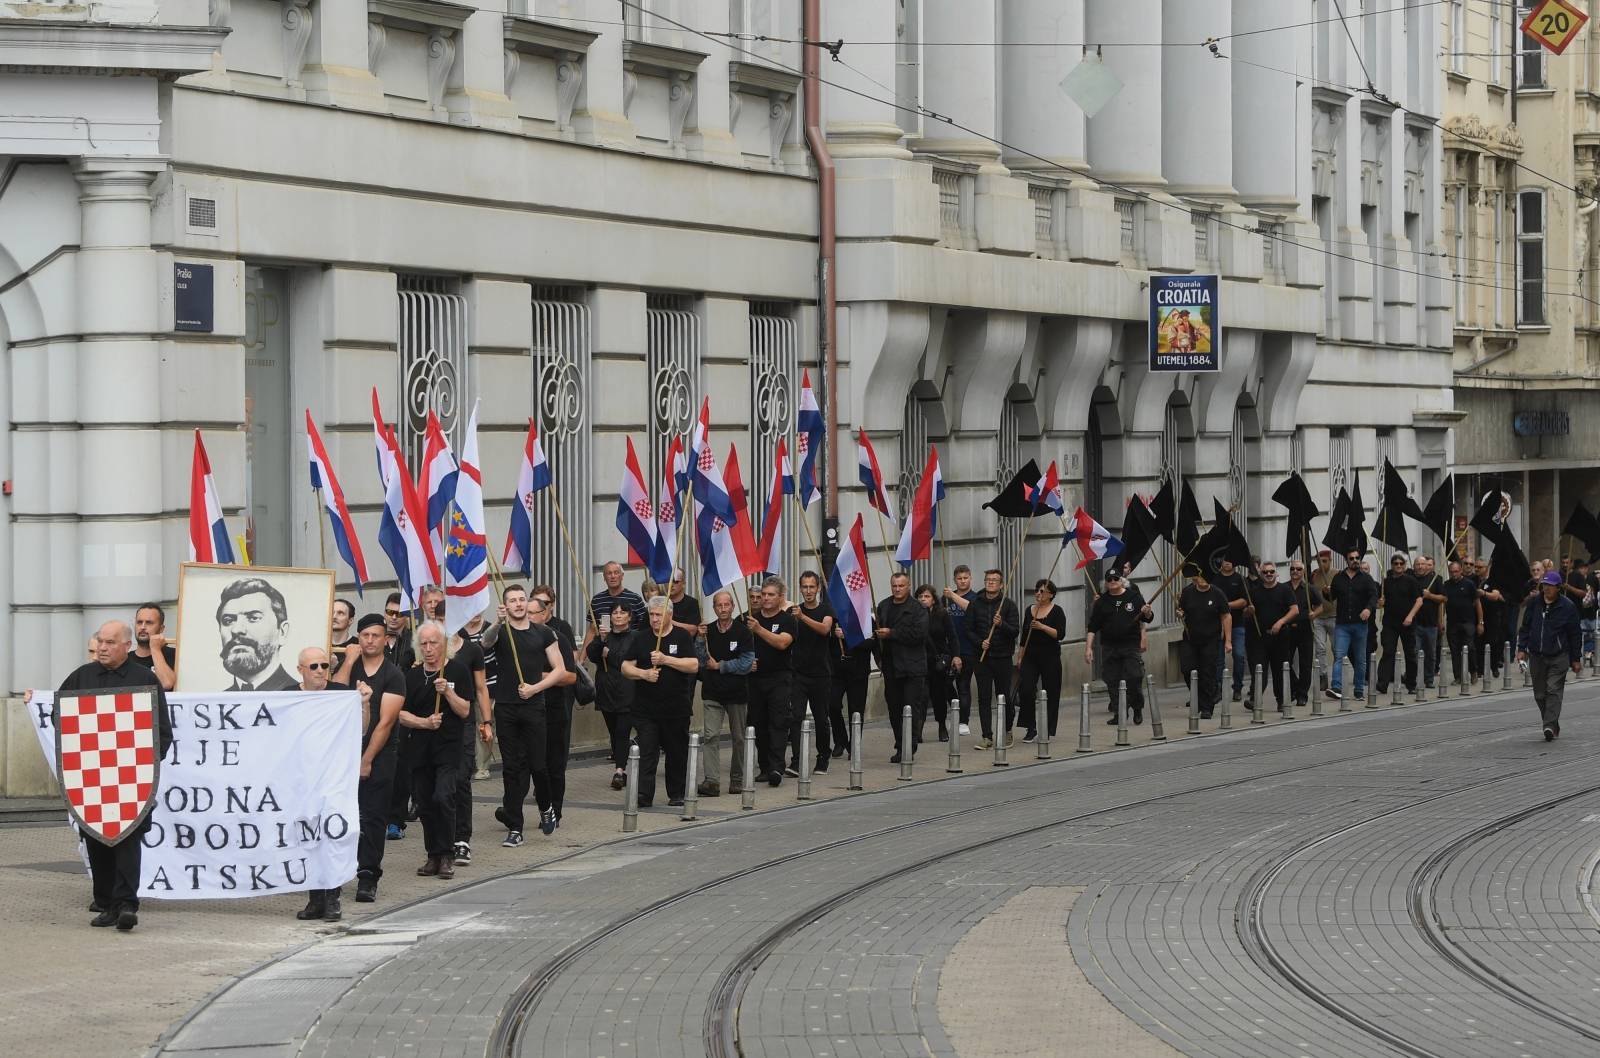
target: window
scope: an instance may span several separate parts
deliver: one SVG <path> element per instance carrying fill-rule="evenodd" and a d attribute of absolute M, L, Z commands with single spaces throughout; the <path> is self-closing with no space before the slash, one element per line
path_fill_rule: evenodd
<path fill-rule="evenodd" d="M 532 567 L 548 577 L 560 600 L 572 600 L 565 612 L 571 617 L 593 589 L 575 570 L 591 570 L 593 492 L 591 406 L 591 318 L 581 290 L 568 287 L 534 287 L 532 301 L 532 379 L 531 406 L 543 449 L 560 492 L 559 499 L 572 543 L 570 554 L 558 523 L 547 511 L 532 519 Z"/>
<path fill-rule="evenodd" d="M 1491 213 L 1492 247 L 1492 297 L 1493 305 L 1492 322 L 1495 329 L 1503 328 L 1505 324 L 1504 312 L 1506 279 L 1505 275 L 1504 202 L 1504 192 L 1496 191 L 1489 194 L 1489 206 Z"/>
<path fill-rule="evenodd" d="M 789 446 L 795 445 L 794 424 L 800 369 L 798 358 L 799 336 L 792 305 L 757 302 L 750 304 L 749 328 L 750 336 L 749 384 L 751 409 L 748 448 L 750 463 L 743 471 L 755 533 L 763 532 L 776 466 L 776 449 L 781 439 Z M 797 577 L 798 544 L 805 539 L 805 530 L 795 525 L 783 541 L 784 550 L 767 572 L 778 574 L 793 582 Z M 792 451 L 787 454 L 793 468 L 798 469 L 800 453 Z M 793 525 L 793 516 L 782 519 Z"/>
<path fill-rule="evenodd" d="M 1464 75 L 1466 68 L 1465 0 L 1449 0 L 1448 12 L 1449 16 L 1449 29 L 1450 71 Z"/>
<path fill-rule="evenodd" d="M 1544 191 L 1539 190 L 1522 190 L 1518 195 L 1517 239 L 1518 243 L 1517 277 L 1518 299 L 1518 324 L 1524 326 L 1542 326 L 1547 323 L 1544 304 L 1545 284 L 1545 243 Z"/>
<path fill-rule="evenodd" d="M 1211 261 L 1211 230 L 1213 219 L 1213 214 L 1206 212 L 1196 211 L 1191 214 L 1194 234 L 1194 243 L 1195 259 L 1197 268 L 1207 264 Z"/>
<path fill-rule="evenodd" d="M 1501 85 L 1503 81 L 1503 66 L 1505 47 L 1504 17 L 1500 0 L 1491 0 L 1489 6 L 1490 34 L 1488 62 L 1489 70 L 1488 82 L 1493 85 Z"/>
<path fill-rule="evenodd" d="M 1545 88 L 1544 58 L 1546 53 L 1538 39 L 1530 35 L 1518 32 L 1517 85 L 1521 88 Z M 1531 8 L 1528 3 L 1519 3 L 1517 16 L 1519 27 L 1526 18 Z"/>
<path fill-rule="evenodd" d="M 1468 323 L 1466 278 L 1467 220 L 1466 200 L 1468 191 L 1464 186 L 1457 186 L 1454 190 L 1452 206 L 1452 224 L 1451 241 L 1453 257 L 1455 320 L 1458 324 Z"/>
<path fill-rule="evenodd" d="M 420 467 L 430 409 L 437 414 L 446 437 L 454 450 L 460 451 L 466 420 L 464 412 L 470 405 L 469 362 L 467 351 L 467 300 L 457 292 L 459 282 L 449 277 L 422 275 L 401 275 L 398 279 L 399 324 L 398 331 L 400 407 L 395 411 L 396 429 L 403 454 L 411 467 Z"/>

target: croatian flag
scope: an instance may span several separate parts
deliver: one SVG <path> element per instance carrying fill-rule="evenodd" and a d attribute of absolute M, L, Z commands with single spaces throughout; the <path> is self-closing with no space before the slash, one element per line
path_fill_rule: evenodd
<path fill-rule="evenodd" d="M 695 500 L 711 509 L 719 516 L 729 520 L 734 517 L 734 505 L 722 475 L 719 470 L 709 440 L 709 397 L 703 403 L 694 430 L 691 452 L 693 463 L 690 472 L 691 491 Z"/>
<path fill-rule="evenodd" d="M 772 489 L 762 525 L 762 533 L 757 548 L 757 558 L 762 572 L 778 574 L 783 550 L 781 524 L 783 497 L 793 492 L 793 478 L 784 439 L 780 437 L 777 443 Z"/>
<path fill-rule="evenodd" d="M 859 480 L 866 490 L 869 505 L 893 521 L 894 516 L 885 492 L 882 473 L 873 448 L 866 432 L 863 428 L 858 431 L 858 472 Z"/>
<path fill-rule="evenodd" d="M 651 578 L 661 584 L 670 583 L 678 544 L 681 492 L 687 480 L 687 468 L 681 439 L 674 436 L 664 462 L 661 493 L 656 506 L 657 538 L 648 565 Z"/>
<path fill-rule="evenodd" d="M 652 516 L 652 506 L 631 438 L 626 438 L 626 451 L 624 475 L 620 486 L 615 525 L 628 544 L 628 564 L 643 565 L 653 551 L 657 537 L 656 525 Z"/>
<path fill-rule="evenodd" d="M 1050 510 L 1060 516 L 1064 516 L 1064 506 L 1059 486 L 1059 481 L 1056 463 L 1052 461 L 1044 476 L 1033 486 L 1024 486 L 1024 497 L 1036 512 L 1041 506 Z"/>
<path fill-rule="evenodd" d="M 1063 547 L 1075 540 L 1083 556 L 1076 568 L 1082 569 L 1094 561 L 1120 554 L 1123 549 L 1123 543 L 1097 522 L 1080 507 L 1076 510 L 1072 530 L 1063 537 Z"/>
<path fill-rule="evenodd" d="M 738 581 L 749 572 L 740 544 L 740 519 L 726 520 L 695 498 L 693 502 L 697 528 L 696 539 L 702 570 L 702 589 L 705 596 L 710 597 L 723 588 Z M 730 449 L 727 470 L 727 482 L 730 489 L 737 492 L 737 500 L 744 497 L 735 450 Z M 751 537 L 749 527 L 747 523 L 743 527 L 743 537 Z M 750 551 L 755 549 L 752 541 Z"/>
<path fill-rule="evenodd" d="M 749 514 L 748 497 L 743 483 L 735 446 L 731 445 L 726 466 L 726 482 L 730 499 L 733 505 L 734 517 L 730 525 L 731 537 L 740 568 L 745 575 L 760 574 L 762 569 L 752 522 Z"/>
<path fill-rule="evenodd" d="M 318 493 L 329 519 L 338 552 L 353 572 L 358 596 L 362 594 L 367 575 L 363 554 L 340 486 L 335 476 L 322 439 L 308 408 L 306 418 L 309 452 L 311 485 Z"/>
<path fill-rule="evenodd" d="M 803 508 L 807 509 L 822 496 L 816 477 L 816 460 L 823 447 L 825 425 L 806 369 L 802 376 L 802 384 L 796 418 L 797 452 L 800 460 L 798 486 L 798 496 Z"/>
<path fill-rule="evenodd" d="M 524 579 L 531 576 L 532 519 L 535 494 L 552 483 L 552 475 L 538 438 L 535 424 L 530 417 L 515 493 L 516 503 L 511 512 L 510 525 L 501 566 L 519 570 Z"/>
<path fill-rule="evenodd" d="M 486 542 L 481 471 L 479 465 L 477 437 L 477 407 L 475 403 L 464 438 L 453 505 L 450 511 L 444 563 L 445 622 L 448 632 L 455 633 L 493 603 L 488 567 L 489 555 Z"/>
<path fill-rule="evenodd" d="M 375 431 L 382 442 L 379 449 L 380 469 L 385 487 L 385 498 L 379 526 L 379 542 L 395 570 L 401 591 L 403 608 L 414 609 L 419 605 L 421 588 L 440 583 L 440 574 L 427 527 L 426 509 L 406 467 L 393 433 L 383 421 L 374 388 Z"/>
<path fill-rule="evenodd" d="M 439 535 L 450 505 L 454 498 L 459 472 L 459 467 L 436 413 L 430 408 L 426 427 L 424 450 L 419 483 L 419 495 L 424 499 L 429 528 L 436 545 L 443 546 L 443 538 Z"/>
<path fill-rule="evenodd" d="M 190 561 L 232 565 L 235 561 L 210 463 L 198 428 L 194 434 L 194 442 L 191 477 L 189 522 L 190 536 L 188 555 Z"/>
<path fill-rule="evenodd" d="M 859 512 L 835 563 L 828 585 L 828 597 L 843 633 L 846 646 L 852 649 L 870 638 L 873 606 L 869 579 L 866 572 L 867 560 L 863 536 L 863 519 Z"/>
<path fill-rule="evenodd" d="M 936 447 L 932 447 L 906 521 L 895 555 L 896 560 L 903 566 L 908 567 L 915 561 L 931 558 L 931 547 L 937 531 L 937 505 L 946 495 Z"/>

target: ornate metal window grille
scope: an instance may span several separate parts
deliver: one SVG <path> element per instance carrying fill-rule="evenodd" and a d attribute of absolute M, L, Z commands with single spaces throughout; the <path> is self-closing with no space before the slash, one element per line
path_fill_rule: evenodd
<path fill-rule="evenodd" d="M 469 363 L 467 353 L 467 311 L 465 298 L 454 292 L 455 281 L 443 277 L 401 276 L 398 296 L 399 334 L 397 431 L 402 452 L 413 471 L 420 467 L 429 409 L 436 413 L 453 448 L 459 449 L 470 399 Z"/>
<path fill-rule="evenodd" d="M 534 572 L 556 589 L 559 609 L 575 627 L 591 588 L 593 480 L 589 382 L 592 347 L 590 315 L 579 290 L 568 288 L 535 288 L 532 303 L 532 411 L 577 556 L 577 565 L 584 575 L 580 581 L 552 510 L 547 516 L 534 519 L 532 547 Z"/>
<path fill-rule="evenodd" d="M 1228 488 L 1229 506 L 1233 513 L 1234 522 L 1248 540 L 1250 531 L 1249 519 L 1251 514 L 1248 499 L 1249 468 L 1251 462 L 1250 439 L 1247 433 L 1245 417 L 1242 409 L 1236 408 L 1230 440 L 1230 458 L 1228 474 Z"/>
<path fill-rule="evenodd" d="M 997 434 L 997 452 L 996 492 L 1004 488 L 1024 463 L 1019 425 L 1013 401 L 1003 400 L 999 428 Z M 1011 577 L 1031 519 L 1000 519 L 997 543 L 997 566 L 1005 576 Z M 1007 584 L 1007 591 L 1016 599 L 1026 599 L 1027 595 L 1017 584 Z"/>
<path fill-rule="evenodd" d="M 1351 438 L 1347 427 L 1329 429 L 1329 502 L 1332 503 L 1341 488 L 1349 489 L 1351 484 L 1351 469 L 1353 458 Z"/>
<path fill-rule="evenodd" d="M 752 523 L 758 536 L 763 528 L 775 473 L 775 458 L 778 439 L 785 438 L 792 468 L 798 471 L 798 458 L 794 450 L 794 420 L 798 397 L 798 329 L 787 305 L 754 302 L 750 310 L 750 432 L 748 448 L 752 461 L 743 474 L 749 495 Z M 784 553 L 778 558 L 778 572 L 791 586 L 796 580 L 800 566 L 796 565 L 805 530 L 793 523 L 798 515 L 797 505 L 785 502 L 789 509 L 782 512 Z"/>
<path fill-rule="evenodd" d="M 928 451 L 928 426 L 919 398 L 913 394 L 907 396 L 898 453 L 900 465 L 895 502 L 901 523 L 908 517 L 915 492 L 920 485 Z M 933 563 L 930 559 L 914 561 L 909 571 L 913 590 L 922 583 L 934 583 L 932 577 Z"/>
<path fill-rule="evenodd" d="M 1180 502 L 1183 483 L 1183 439 L 1178 406 L 1170 403 L 1166 406 L 1161 436 L 1160 459 L 1157 490 L 1168 481 L 1172 482 L 1175 507 Z M 1162 543 L 1164 569 L 1171 571 L 1182 557 L 1173 543 Z M 1167 592 L 1158 604 L 1162 612 L 1163 621 L 1175 619 L 1172 593 Z"/>
<path fill-rule="evenodd" d="M 702 372 L 703 338 L 700 320 L 685 297 L 651 294 L 647 300 L 647 373 L 650 380 L 650 422 L 646 458 L 648 465 L 641 468 L 651 495 L 656 502 L 660 500 L 665 457 L 674 436 L 681 439 L 687 451 L 692 439 L 692 426 L 699 410 L 703 389 Z M 681 518 L 679 547 L 691 589 L 698 584 L 698 565 L 692 542 L 692 504 L 684 497 L 686 510 Z"/>

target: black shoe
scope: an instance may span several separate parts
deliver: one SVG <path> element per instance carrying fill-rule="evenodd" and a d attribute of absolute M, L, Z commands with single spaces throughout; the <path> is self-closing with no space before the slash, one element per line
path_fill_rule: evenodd
<path fill-rule="evenodd" d="M 768 784 L 772 787 L 777 787 L 781 785 L 783 778 L 782 772 L 774 770 L 767 777 Z"/>
<path fill-rule="evenodd" d="M 89 912 L 98 914 L 106 910 L 97 902 L 99 901 L 92 900 L 88 907 Z"/>
<path fill-rule="evenodd" d="M 1107 726 L 1116 726 L 1118 722 L 1118 717 L 1114 714 L 1107 718 L 1106 723 Z"/>
<path fill-rule="evenodd" d="M 949 740 L 948 730 L 941 729 L 938 736 L 938 741 L 942 743 L 947 743 Z"/>
<path fill-rule="evenodd" d="M 471 861 L 471 848 L 468 842 L 460 841 L 454 842 L 454 862 L 456 866 L 463 866 L 470 865 Z"/>
<path fill-rule="evenodd" d="M 637 808 L 642 809 L 647 809 L 653 807 L 653 800 L 649 801 L 639 801 L 637 804 Z"/>
<path fill-rule="evenodd" d="M 813 769 L 813 775 L 827 774 L 830 760 L 827 757 L 820 757 Z"/>
<path fill-rule="evenodd" d="M 137 914 L 133 909 L 124 907 L 118 914 L 116 921 L 116 930 L 127 933 L 137 926 L 138 922 Z"/>
<path fill-rule="evenodd" d="M 889 763 L 894 764 L 898 764 L 902 762 L 902 754 L 898 751 L 889 758 Z"/>
<path fill-rule="evenodd" d="M 114 911 L 103 911 L 93 919 L 92 918 L 90 925 L 94 927 L 109 927 L 117 924 L 118 920 L 118 914 Z"/>
<path fill-rule="evenodd" d="M 1135 709 L 1133 712 L 1133 724 L 1137 726 L 1143 724 L 1143 713 L 1142 709 Z"/>
<path fill-rule="evenodd" d="M 1202 710 L 1199 715 L 1202 720 L 1209 720 L 1213 718 L 1213 710 Z"/>
<path fill-rule="evenodd" d="M 844 746 L 837 746 L 833 748 L 831 756 L 836 759 L 846 756 L 847 750 Z"/>
<path fill-rule="evenodd" d="M 685 803 L 683 798 L 672 798 L 667 802 L 670 807 L 682 807 Z"/>
<path fill-rule="evenodd" d="M 544 834 L 548 835 L 552 834 L 556 827 L 556 821 L 553 809 L 546 809 L 540 813 L 540 829 Z"/>
<path fill-rule="evenodd" d="M 1337 691 L 1333 689 L 1330 689 L 1325 692 L 1325 696 L 1328 700 L 1335 701 L 1341 700 L 1341 694 Z"/>
<path fill-rule="evenodd" d="M 1037 738 L 1037 730 L 1030 728 L 1025 731 L 1023 739 L 1023 744 L 1030 744 L 1036 742 Z"/>
<path fill-rule="evenodd" d="M 378 879 L 369 877 L 358 878 L 356 893 L 356 902 L 361 903 L 370 903 L 375 902 L 378 889 Z"/>
<path fill-rule="evenodd" d="M 1559 738 L 1560 732 L 1560 727 L 1559 722 L 1556 722 L 1551 725 L 1553 729 L 1555 736 Z"/>
<path fill-rule="evenodd" d="M 326 901 L 321 891 L 313 891 L 305 907 L 295 915 L 298 920 L 305 921 L 323 918 L 326 910 Z"/>
<path fill-rule="evenodd" d="M 1387 693 L 1387 685 L 1376 685 L 1376 693 L 1380 695 Z"/>
<path fill-rule="evenodd" d="M 509 822 L 509 818 L 504 807 L 496 807 L 493 814 L 496 821 L 509 830 L 514 829 Z"/>
<path fill-rule="evenodd" d="M 1553 726 L 1547 724 L 1543 728 L 1543 733 L 1544 739 L 1548 742 L 1553 741 L 1556 736 L 1556 732 Z"/>
<path fill-rule="evenodd" d="M 717 797 L 721 795 L 720 783 L 715 783 L 708 781 L 701 781 L 697 787 L 697 795 L 701 797 Z"/>
<path fill-rule="evenodd" d="M 799 771 L 797 766 L 791 764 L 785 768 L 783 773 L 785 776 L 794 778 L 799 776 Z"/>
<path fill-rule="evenodd" d="M 323 918 L 326 922 L 339 922 L 342 918 L 341 889 L 333 889 L 327 898 Z"/>
<path fill-rule="evenodd" d="M 1232 693 L 1232 702 L 1239 703 L 1242 698 L 1242 689 L 1235 689 Z"/>
<path fill-rule="evenodd" d="M 626 782 L 626 773 L 621 770 L 616 770 L 613 775 L 610 783 L 611 789 L 620 791 L 625 788 Z M 497 819 L 498 817 L 501 810 L 497 810 Z"/>

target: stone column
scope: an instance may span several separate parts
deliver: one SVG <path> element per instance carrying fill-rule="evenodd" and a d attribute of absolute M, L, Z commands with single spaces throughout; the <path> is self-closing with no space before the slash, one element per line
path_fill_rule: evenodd
<path fill-rule="evenodd" d="M 1120 46 L 1104 47 L 1098 59 L 1123 82 L 1120 90 L 1087 124 L 1088 159 L 1095 176 L 1118 183 L 1152 187 L 1163 186 L 1161 126 L 1163 48 L 1157 43 L 1161 38 L 1163 21 L 1161 0 L 1088 0 L 1086 42 Z M 1122 45 L 1148 43 L 1147 47 Z"/>
<path fill-rule="evenodd" d="M 1195 45 L 1160 49 L 1160 156 L 1163 176 L 1173 192 L 1215 199 L 1234 198 L 1232 139 L 1233 125 L 1231 63 L 1212 55 L 1205 47 Z M 1231 33 L 1231 0 L 1188 0 L 1162 6 L 1161 39 L 1178 42 L 1193 42 Z M 1283 153 L 1280 145 L 1272 153 Z"/>
<path fill-rule="evenodd" d="M 1084 0 L 1013 0 L 1003 6 L 1004 47 L 1000 49 L 1002 140 L 1026 149 L 1030 154 L 1010 153 L 1003 160 L 1011 170 L 1035 170 L 1062 177 L 1069 176 L 1029 155 L 1042 156 L 1055 166 L 1076 171 L 1087 171 L 1086 120 L 1082 110 L 1061 90 L 1060 83 L 1082 58 L 1085 27 Z"/>
<path fill-rule="evenodd" d="M 503 15 L 499 10 L 480 10 L 469 16 L 461 30 L 455 34 L 456 57 L 449 74 L 444 97 L 451 123 L 513 131 L 520 131 L 520 120 L 506 90 Z"/>
<path fill-rule="evenodd" d="M 584 84 L 573 117 L 574 131 L 579 142 L 610 147 L 629 148 L 636 146 L 636 133 L 625 113 L 622 56 L 624 32 L 623 26 L 576 23 L 600 31 L 601 35 L 591 44 L 586 58 Z M 610 22 L 618 21 L 619 5 L 608 0 L 570 0 L 571 17 Z"/>
<path fill-rule="evenodd" d="M 309 36 L 303 45 L 304 63 L 299 76 L 308 100 L 347 109 L 386 111 L 388 107 L 382 84 L 369 68 L 367 8 L 365 4 L 318 3 L 314 5 L 284 0 L 282 10 L 286 55 L 293 54 L 297 35 Z"/>

